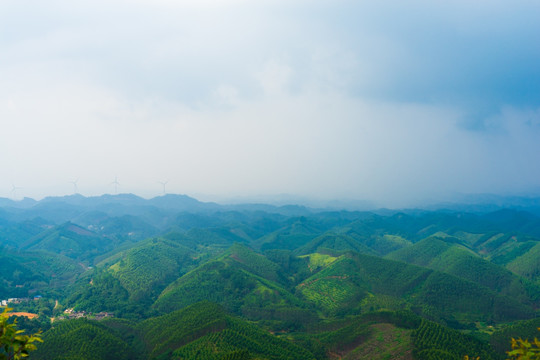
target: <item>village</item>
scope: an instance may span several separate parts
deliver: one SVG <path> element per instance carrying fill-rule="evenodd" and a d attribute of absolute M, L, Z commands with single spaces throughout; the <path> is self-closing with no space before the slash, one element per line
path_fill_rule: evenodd
<path fill-rule="evenodd" d="M 104 312 L 94 313 L 83 311 L 76 311 L 72 308 L 69 308 L 64 311 L 64 315 L 61 315 L 55 318 L 55 320 L 65 320 L 69 319 L 69 320 L 73 319 L 86 318 L 97 320 L 101 320 L 108 317 L 114 317 L 114 314 L 110 312 Z"/>
<path fill-rule="evenodd" d="M 9 303 L 14 304 L 19 304 L 31 301 L 37 301 L 41 299 L 42 297 L 41 295 L 37 295 L 32 298 L 28 297 L 20 298 L 9 298 L 4 300 L 0 300 L 0 306 L 5 307 L 7 307 Z"/>
<path fill-rule="evenodd" d="M 96 320 L 101 320 L 108 317 L 114 317 L 114 314 L 110 312 L 103 312 L 95 313 L 83 311 L 76 311 L 72 308 L 67 308 L 69 309 L 64 310 L 63 314 L 56 317 L 51 317 L 51 322 L 55 321 L 76 319 L 85 318 Z M 43 298 L 41 295 L 37 295 L 32 298 L 28 297 L 20 298 L 11 298 L 0 300 L 0 307 L 7 307 L 11 304 L 17 305 L 27 303 L 31 301 L 38 301 Z M 32 319 L 37 318 L 39 314 L 35 314 L 26 312 L 12 312 L 9 316 L 23 316 Z"/>

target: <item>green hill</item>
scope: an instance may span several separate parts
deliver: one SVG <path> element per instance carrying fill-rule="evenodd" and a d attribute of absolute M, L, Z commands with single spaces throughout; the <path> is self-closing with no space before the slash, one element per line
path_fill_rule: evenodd
<path fill-rule="evenodd" d="M 257 249 L 263 251 L 271 249 L 284 249 L 293 250 L 304 245 L 321 234 L 323 225 L 313 219 L 308 219 L 304 217 L 292 218 L 292 223 L 287 225 L 280 229 L 262 237 L 253 242 L 253 246 Z"/>
<path fill-rule="evenodd" d="M 535 319 L 519 321 L 515 322 L 503 327 L 492 334 L 490 339 L 490 343 L 494 349 L 496 351 L 501 355 L 506 355 L 506 353 L 509 349 L 509 339 L 513 338 L 517 339 L 519 338 L 532 340 L 539 337 L 540 334 L 538 330 L 540 327 L 540 318 L 535 318 Z"/>
<path fill-rule="evenodd" d="M 141 306 L 136 306 L 133 302 L 129 301 L 129 292 L 121 285 L 120 281 L 109 272 L 101 268 L 97 268 L 89 272 L 80 277 L 77 281 L 66 290 L 67 295 L 64 301 L 66 307 L 72 307 L 79 311 L 99 312 L 104 311 L 114 312 L 118 316 L 126 316 L 126 313 L 139 313 L 142 311 Z"/>
<path fill-rule="evenodd" d="M 302 303 L 286 290 L 284 286 L 276 281 L 284 279 L 280 274 L 278 265 L 270 261 L 263 256 L 243 246 L 236 245 L 217 259 L 209 261 L 181 277 L 174 282 L 165 289 L 154 304 L 155 308 L 163 312 L 168 312 L 183 308 L 199 301 L 208 300 L 224 305 L 228 310 L 237 313 L 245 312 L 255 317 L 260 316 L 260 312 L 266 313 L 272 308 L 272 313 L 284 309 L 302 307 Z"/>
<path fill-rule="evenodd" d="M 395 299 L 404 301 L 428 318 L 465 322 L 480 320 L 498 321 L 522 319 L 532 316 L 534 312 L 532 308 L 512 298 L 499 295 L 488 288 L 448 274 L 398 262 L 360 254 L 344 255 L 298 285 L 297 288 L 309 302 L 328 312 L 344 311 L 355 312 L 362 311 L 362 301 L 367 300 L 369 295 L 384 295 Z"/>
<path fill-rule="evenodd" d="M 405 360 L 410 359 L 435 360 L 462 360 L 466 355 L 475 358 L 496 360 L 500 359 L 487 344 L 473 337 L 433 322 L 421 318 L 410 311 L 378 311 L 331 321 L 320 323 L 318 328 L 311 332 L 292 335 L 296 342 L 322 358 L 354 360 L 352 359 L 392 359 Z"/>
<path fill-rule="evenodd" d="M 122 242 L 126 241 L 131 242 L 135 242 L 155 235 L 159 233 L 159 231 L 157 227 L 150 224 L 138 217 L 130 215 L 125 215 L 118 217 L 105 217 L 91 223 L 88 228 L 103 236 L 106 236 L 110 238 L 114 238 L 117 242 Z"/>
<path fill-rule="evenodd" d="M 455 241 L 446 241 L 445 238 L 432 236 L 422 240 L 412 245 L 395 251 L 387 255 L 386 258 L 405 262 L 421 266 L 428 267 L 433 263 L 438 261 L 440 256 L 455 246 Z M 468 250 L 463 248 L 464 252 Z M 457 253 L 456 256 L 460 256 Z"/>
<path fill-rule="evenodd" d="M 387 258 L 421 266 L 440 271 L 477 283 L 503 295 L 507 295 L 526 303 L 531 303 L 540 299 L 540 287 L 536 289 L 531 286 L 526 286 L 523 280 L 504 268 L 481 258 L 471 250 L 460 244 L 458 239 L 451 237 L 430 237 L 420 241 L 413 245 L 396 251 L 387 255 Z"/>
<path fill-rule="evenodd" d="M 360 243 L 369 248 L 372 253 L 383 256 L 391 252 L 408 246 L 412 244 L 412 242 L 397 234 L 389 234 L 382 231 L 376 231 L 373 233 L 368 235 L 363 231 L 358 231 L 358 229 L 347 229 L 346 227 L 344 234 L 356 240 L 356 242 Z"/>
<path fill-rule="evenodd" d="M 514 260 L 507 265 L 507 268 L 513 272 L 520 275 L 533 281 L 540 286 L 540 242 L 539 242 L 527 252 Z"/>
<path fill-rule="evenodd" d="M 313 355 L 304 349 L 270 334 L 245 321 L 227 314 L 221 306 L 207 302 L 202 302 L 168 314 L 142 322 L 137 328 L 143 339 L 151 358 L 157 357 L 165 359 L 171 358 L 190 359 L 251 359 L 255 358 L 274 359 L 313 359 Z"/>
<path fill-rule="evenodd" d="M 126 342 L 121 339 L 121 336 L 105 326 L 97 322 L 81 319 L 77 320 L 62 321 L 55 323 L 53 328 L 47 331 L 43 335 L 43 343 L 39 343 L 38 350 L 32 353 L 31 359 L 42 360 L 132 360 L 139 359 L 138 354 L 132 352 L 130 347 Z"/>
<path fill-rule="evenodd" d="M 425 320 L 422 320 L 421 325 L 410 334 L 414 344 L 414 351 L 415 359 L 422 360 L 437 360 L 441 359 L 448 360 L 463 360 L 465 355 L 473 359 L 479 358 L 483 360 L 495 360 L 499 358 L 488 345 L 473 337 L 462 334 L 455 330 L 447 328 L 436 323 Z"/>
<path fill-rule="evenodd" d="M 8 297 L 23 297 L 28 295 L 28 291 L 34 283 L 45 282 L 45 277 L 41 274 L 37 272 L 29 266 L 25 265 L 21 259 L 12 255 L 12 253 L 0 248 L 0 298 L 4 299 Z"/>
<path fill-rule="evenodd" d="M 31 250 L 43 250 L 54 253 L 59 254 L 75 259 L 85 261 L 91 264 L 96 256 L 103 254 L 111 250 L 119 244 L 108 238 L 97 234 L 91 231 L 70 222 L 47 230 L 29 239 L 23 246 L 24 249 Z"/>
<path fill-rule="evenodd" d="M 227 250 L 227 252 L 220 258 L 224 258 L 228 257 L 234 260 L 242 266 L 246 270 L 254 274 L 266 279 L 282 283 L 287 281 L 281 272 L 281 269 L 279 265 L 267 259 L 264 255 L 260 254 L 245 246 L 238 244 L 236 244 Z"/>
<path fill-rule="evenodd" d="M 103 311 L 110 311 L 127 316 L 132 316 L 144 314 L 146 310 L 155 300 L 163 289 L 179 276 L 187 272 L 197 261 L 197 254 L 191 250 L 170 240 L 158 238 L 152 238 L 138 243 L 128 250 L 119 253 L 101 262 L 99 266 L 79 279 L 69 290 L 66 302 L 68 306 L 81 310 L 98 312 Z"/>
<path fill-rule="evenodd" d="M 327 233 L 314 239 L 305 245 L 295 250 L 295 253 L 299 255 L 305 255 L 319 252 L 324 249 L 328 249 L 340 251 L 354 251 L 360 253 L 373 255 L 377 255 L 376 252 L 367 246 L 357 241 L 352 237 L 347 235 Z"/>
<path fill-rule="evenodd" d="M 501 352 L 509 349 L 511 336 L 534 336 L 540 301 L 540 217 L 511 209 L 484 214 L 452 211 L 380 210 L 375 213 L 319 210 L 290 206 L 204 204 L 185 197 L 165 196 L 151 202 L 128 194 L 95 198 L 73 196 L 43 201 L 7 202 L 0 210 L 0 299 L 41 295 L 41 301 L 11 300 L 17 311 L 40 314 L 37 320 L 20 319 L 21 326 L 29 329 L 47 329 L 40 359 L 180 359 L 392 359 L 461 359 L 465 355 L 496 359 L 487 347 L 490 336 L 492 347 Z M 115 315 L 99 322 L 78 320 L 50 322 L 48 317 L 65 318 L 62 310 L 72 307 L 89 312 L 111 311 Z M 110 354 L 103 353 L 103 348 L 113 348 Z M 478 340 L 464 334 L 473 334 Z"/>
<path fill-rule="evenodd" d="M 72 259 L 63 256 L 42 251 L 19 251 L 7 249 L 0 247 L 0 299 L 4 299 L 10 297 L 25 297 L 32 293 L 38 292 L 57 291 L 73 281 L 76 277 L 84 271 L 84 268 Z"/>
<path fill-rule="evenodd" d="M 50 224 L 43 219 L 37 218 L 31 220 L 27 220 L 20 222 L 12 222 L 0 219 L 0 244 L 11 247 L 19 247 L 28 239 L 42 232 Z"/>
<path fill-rule="evenodd" d="M 118 279 L 124 288 L 129 292 L 131 300 L 136 301 L 153 298 L 159 294 L 166 286 L 180 275 L 184 273 L 195 263 L 196 255 L 193 251 L 172 241 L 158 238 L 145 240 L 129 250 L 115 257 L 119 259 L 108 268 L 114 277 Z M 104 263 L 109 262 L 105 259 Z"/>

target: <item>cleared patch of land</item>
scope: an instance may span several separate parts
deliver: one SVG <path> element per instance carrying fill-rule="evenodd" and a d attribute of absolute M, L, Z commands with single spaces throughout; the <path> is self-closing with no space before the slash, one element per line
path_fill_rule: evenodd
<path fill-rule="evenodd" d="M 346 354 L 338 355 L 335 353 L 333 359 L 354 360 L 368 359 L 373 360 L 413 360 L 412 351 L 413 347 L 410 336 L 411 330 L 402 329 L 390 324 L 385 323 L 375 324 L 370 326 L 372 332 L 371 337 L 354 349 Z"/>

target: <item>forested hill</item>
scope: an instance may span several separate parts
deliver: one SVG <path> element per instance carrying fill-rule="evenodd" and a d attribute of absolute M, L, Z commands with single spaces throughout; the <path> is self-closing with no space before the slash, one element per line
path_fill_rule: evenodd
<path fill-rule="evenodd" d="M 540 308 L 540 217 L 518 209 L 501 209 L 489 213 L 415 210 L 396 212 L 321 211 L 298 206 L 243 205 L 227 206 L 201 202 L 186 196 L 170 195 L 148 200 L 129 194 L 88 198 L 77 195 L 33 201 L 0 201 L 0 300 L 10 300 L 9 307 L 39 316 L 35 319 L 19 318 L 19 323 L 29 331 L 44 330 L 44 345 L 29 358 L 44 359 L 361 359 L 462 359 L 466 355 L 489 359 L 501 359 L 512 336 L 530 336 Z M 113 346 L 115 351 L 102 351 Z"/>

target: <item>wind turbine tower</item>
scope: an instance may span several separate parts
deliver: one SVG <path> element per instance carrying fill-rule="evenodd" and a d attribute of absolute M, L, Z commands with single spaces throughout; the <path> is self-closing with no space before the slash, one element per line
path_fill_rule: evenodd
<path fill-rule="evenodd" d="M 11 189 L 12 199 L 15 200 L 16 200 L 17 190 L 23 189 L 20 187 L 18 187 L 13 184 L 12 185 L 12 191 Z"/>
<path fill-rule="evenodd" d="M 118 187 L 120 184 L 118 181 L 117 176 L 115 176 L 115 180 L 110 184 L 113 185 L 114 185 L 115 189 L 115 194 L 117 194 L 118 193 L 117 189 L 118 191 Z"/>
<path fill-rule="evenodd" d="M 78 178 L 74 181 L 70 181 L 71 184 L 73 184 L 74 190 L 74 194 L 78 194 L 78 188 L 77 184 L 79 180 L 79 178 Z"/>
<path fill-rule="evenodd" d="M 163 181 L 165 182 L 158 181 L 158 183 L 160 183 L 163 187 L 163 195 L 166 195 L 166 186 L 168 182 L 169 181 Z"/>

